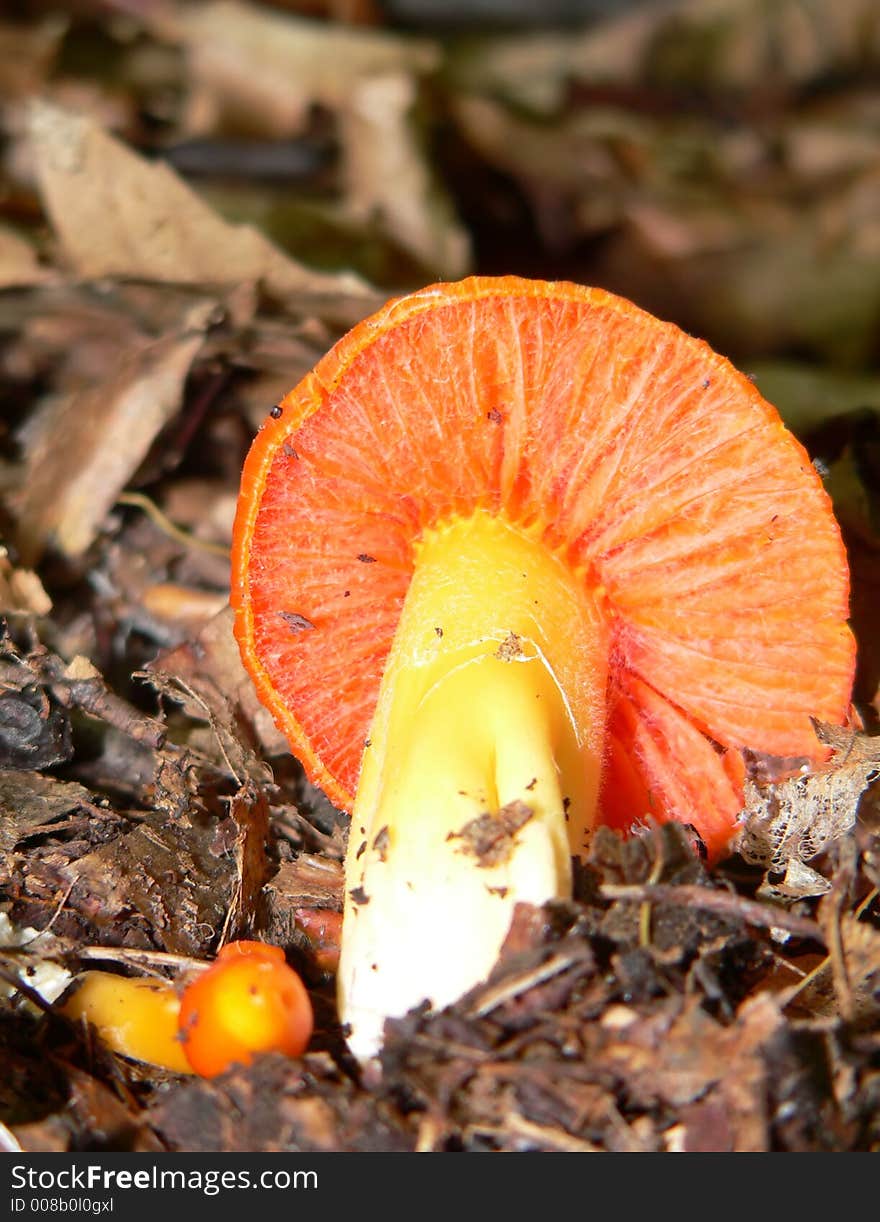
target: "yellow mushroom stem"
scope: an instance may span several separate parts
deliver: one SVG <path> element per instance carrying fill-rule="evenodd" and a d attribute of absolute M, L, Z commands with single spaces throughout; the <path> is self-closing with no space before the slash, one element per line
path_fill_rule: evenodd
<path fill-rule="evenodd" d="M 94 1027 L 103 1041 L 116 1052 L 133 1059 L 165 1068 L 177 1073 L 193 1073 L 178 1037 L 178 1016 L 181 1001 L 172 985 L 157 980 L 123 977 L 100 971 L 88 971 L 79 976 L 76 990 L 62 1006 L 62 1011 L 73 1021 L 84 1019 Z"/>
<path fill-rule="evenodd" d="M 346 865 L 346 892 L 338 982 L 341 1020 L 350 1026 L 349 1045 L 364 1060 L 379 1050 L 385 1017 L 399 1016 L 426 998 L 435 1009 L 450 1003 L 488 976 L 497 958 L 517 902 L 541 903 L 571 894 L 571 856 L 583 853 L 593 821 L 601 773 L 608 643 L 600 602 L 539 539 L 482 511 L 425 532 L 417 549 L 414 573 L 383 676 L 355 800 Z"/>

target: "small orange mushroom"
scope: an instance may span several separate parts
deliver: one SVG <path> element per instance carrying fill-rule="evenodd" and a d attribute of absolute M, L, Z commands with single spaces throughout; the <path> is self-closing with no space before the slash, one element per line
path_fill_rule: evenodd
<path fill-rule="evenodd" d="M 307 1048 L 313 1029 L 313 1012 L 308 994 L 297 973 L 287 965 L 282 949 L 262 943 L 244 940 L 227 944 L 220 950 L 214 963 L 185 989 L 181 998 L 178 1022 L 179 1036 L 186 1059 L 196 1072 L 205 1077 L 215 1077 L 234 1064 L 249 1065 L 258 1052 L 276 1051 L 293 1058 L 300 1056 Z"/>
<path fill-rule="evenodd" d="M 121 1055 L 180 1073 L 194 1072 L 207 1077 L 215 1076 L 233 1064 L 250 1064 L 256 1052 L 277 1051 L 294 1058 L 306 1050 L 313 1030 L 313 1013 L 309 996 L 297 973 L 287 965 L 282 949 L 259 942 L 241 940 L 224 945 L 213 964 L 194 977 L 181 993 L 171 983 L 157 979 L 131 978 L 100 971 L 85 972 L 74 981 L 75 987 L 61 1008 L 69 1019 L 87 1021 L 108 1046 Z"/>
<path fill-rule="evenodd" d="M 650 818 L 691 823 L 714 859 L 727 850 L 742 804 L 742 748 L 817 761 L 825 757 L 809 719 L 841 724 L 847 716 L 854 662 L 845 553 L 826 493 L 805 452 L 749 381 L 706 345 L 605 291 L 564 284 L 477 277 L 394 300 L 340 341 L 271 413 L 246 459 L 234 536 L 232 598 L 241 653 L 258 691 L 314 782 L 352 814 L 339 977 L 340 1011 L 356 1054 L 370 1056 L 380 1044 L 383 1021 L 426 998 L 437 1007 L 451 1001 L 491 971 L 517 899 L 536 903 L 571 893 L 571 855 L 582 855 L 597 822 L 630 829 Z"/>
<path fill-rule="evenodd" d="M 102 971 L 93 970 L 81 974 L 75 982 L 75 989 L 60 1009 L 71 1020 L 88 1022 L 106 1045 L 121 1055 L 179 1073 L 190 1073 L 191 1069 L 178 1037 L 179 996 L 173 986 L 163 980 L 125 977 Z"/>

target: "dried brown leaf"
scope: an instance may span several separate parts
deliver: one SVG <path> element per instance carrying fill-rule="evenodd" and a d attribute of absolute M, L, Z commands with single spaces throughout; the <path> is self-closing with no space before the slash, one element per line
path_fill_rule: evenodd
<path fill-rule="evenodd" d="M 63 782 L 34 771 L 0 771 L 0 851 L 10 853 L 23 841 L 32 836 L 45 833 L 55 821 L 83 807 L 91 807 L 94 800 L 92 794 L 82 785 L 72 782 Z"/>
<path fill-rule="evenodd" d="M 157 582 L 145 587 L 143 594 L 143 605 L 145 610 L 156 619 L 174 626 L 188 634 L 202 626 L 224 610 L 228 600 L 225 592 L 206 591 L 170 582 Z"/>
<path fill-rule="evenodd" d="M 876 1026 L 880 1017 L 880 931 L 854 914 L 843 913 L 829 921 L 832 952 L 818 964 L 795 986 L 790 989 L 785 1004 L 796 1012 L 811 1016 L 846 1020 L 857 1028 L 866 1029 Z"/>
<path fill-rule="evenodd" d="M 104 382 L 49 402 L 30 425 L 26 443 L 24 485 L 16 504 L 19 546 L 24 563 L 33 563 L 50 542 L 69 557 L 81 554 L 94 541 L 110 508 L 146 454 L 159 431 L 180 407 L 185 379 L 200 348 L 208 318 L 205 308 L 193 315 L 189 325 L 154 342 L 143 342 L 123 356 Z"/>
<path fill-rule="evenodd" d="M 223 0 L 214 3 L 165 5 L 148 8 L 143 16 L 156 35 L 183 46 L 188 60 L 188 78 L 196 90 L 191 106 L 190 125 L 199 131 L 211 128 L 228 115 L 237 126 L 247 125 L 277 139 L 300 130 L 312 104 L 338 111 L 362 81 L 391 73 L 404 72 L 421 75 L 439 66 L 440 49 L 432 42 L 369 29 L 359 29 L 343 24 L 328 25 L 270 12 L 253 5 Z"/>
<path fill-rule="evenodd" d="M 384 232 L 423 266 L 448 279 L 458 279 L 467 271 L 471 257 L 468 234 L 456 219 L 449 201 L 434 177 L 413 125 L 411 112 L 417 98 L 413 77 L 400 73 L 365 79 L 352 90 L 341 113 L 341 131 L 346 150 L 345 175 L 347 190 L 346 208 L 356 221 L 378 220 Z"/>
<path fill-rule="evenodd" d="M 699 996 L 670 996 L 656 986 L 639 998 L 632 996 L 626 977 L 603 970 L 581 936 L 567 935 L 551 949 L 529 951 L 458 1005 L 438 1015 L 413 1012 L 402 1021 L 389 1024 L 382 1062 L 390 1088 L 403 1089 L 435 1114 L 441 1136 L 450 1137 L 461 1124 L 465 1133 L 489 1136 L 505 1149 L 561 1149 L 567 1138 L 595 1143 L 604 1150 L 663 1149 L 765 1150 L 771 1147 L 770 1070 L 778 1047 L 788 1048 L 787 1024 L 775 999 L 762 994 L 744 1004 L 726 1025 L 711 1016 Z M 496 1004 L 503 989 L 526 991 Z"/>
<path fill-rule="evenodd" d="M 860 798 L 878 768 L 876 763 L 862 759 L 831 766 L 822 771 L 759 788 L 751 782 L 746 782 L 746 803 L 738 847 L 745 860 L 767 867 L 772 873 L 785 873 L 790 860 L 801 863 L 809 861 L 835 840 L 847 834 L 854 825 Z"/>
<path fill-rule="evenodd" d="M 192 131 L 212 131 L 225 122 L 278 140 L 301 132 L 314 105 L 339 115 L 345 194 L 344 213 L 356 223 L 373 222 L 424 267 L 449 279 L 463 276 L 469 264 L 469 240 L 432 170 L 412 118 L 420 77 L 440 66 L 440 48 L 431 41 L 342 25 L 323 25 L 226 1 L 161 10 L 147 20 L 160 36 L 181 44 L 187 52 L 191 90 L 187 123 Z"/>
<path fill-rule="evenodd" d="M 558 115 L 524 116 L 516 88 L 542 88 L 527 66 L 541 39 L 502 44 L 511 55 L 509 91 L 483 75 L 483 60 L 452 99 L 452 111 L 468 142 L 484 160 L 513 176 L 531 205 L 542 240 L 549 250 L 569 254 L 585 236 L 605 238 L 588 258 L 589 276 L 726 349 L 766 356 L 785 350 L 817 353 L 844 368 L 870 363 L 880 293 L 874 269 L 880 257 L 880 224 L 876 205 L 880 164 L 872 110 L 854 101 L 826 120 L 796 93 L 789 108 L 776 107 L 758 123 L 745 114 L 729 124 L 711 106 L 670 108 L 664 87 L 666 71 L 638 67 L 638 55 L 628 66 L 603 53 L 575 68 L 575 39 L 558 38 L 555 57 L 548 50 L 542 66 L 558 86 Z M 714 88 L 714 71 L 733 43 L 755 43 L 766 60 L 772 53 L 777 7 L 752 0 L 721 0 L 740 32 L 730 42 L 717 12 L 703 21 L 694 6 L 675 6 L 657 26 L 657 8 L 642 11 L 633 23 L 660 28 L 662 46 L 649 39 L 645 49 L 665 60 L 673 90 L 706 67 L 705 87 Z M 828 32 L 843 63 L 856 54 L 858 14 L 864 15 L 866 0 L 852 0 L 847 34 L 838 29 L 837 11 Z M 783 6 L 791 17 L 799 11 L 815 45 L 824 53 L 818 7 L 803 0 L 791 0 Z M 677 17 L 685 9 L 681 37 L 694 40 L 677 76 L 672 70 Z M 574 81 L 599 90 L 599 98 L 577 105 L 567 92 Z M 836 127 L 849 134 L 846 150 L 835 160 L 830 151 Z M 604 44 L 605 24 L 585 34 L 583 47 Z M 701 31 L 712 40 L 712 56 L 696 53 Z M 776 67 L 765 74 L 773 90 L 787 85 Z M 865 54 L 880 56 L 880 48 L 868 37 Z"/>
<path fill-rule="evenodd" d="M 191 533 L 198 539 L 230 545 L 232 532 L 237 502 L 237 488 L 230 485 L 227 480 L 202 478 L 179 478 L 170 486 L 162 504 L 164 513 L 173 523 Z M 278 400 L 263 400 L 264 404 Z"/>
<path fill-rule="evenodd" d="M 202 957 L 225 925 L 230 903 L 241 881 L 233 857 L 237 831 L 234 821 L 211 818 L 198 799 L 196 782 L 185 759 L 160 755 L 153 793 L 153 810 L 140 825 L 91 852 L 59 867 L 58 874 L 70 886 L 67 909 L 80 912 L 96 930 L 95 940 L 112 945 L 154 945 L 173 953 Z"/>
<path fill-rule="evenodd" d="M 115 1149 L 143 1153 L 160 1153 L 164 1148 L 146 1123 L 146 1116 L 137 1103 L 134 1094 L 118 1092 L 89 1074 L 70 1068 L 68 1072 L 70 1095 L 66 1109 L 72 1116 L 74 1123 L 88 1131 L 104 1135 L 104 1140 Z"/>
<path fill-rule="evenodd" d="M 14 567 L 10 562 L 5 548 L 0 545 L 0 615 L 9 615 L 24 614 L 42 616 L 48 615 L 52 608 L 52 601 L 35 571 Z"/>
<path fill-rule="evenodd" d="M 68 18 L 59 11 L 30 23 L 0 21 L 0 99 L 7 100 L 31 96 L 43 86 L 54 61 L 59 45 L 68 25 Z"/>
<path fill-rule="evenodd" d="M 57 656 L 47 655 L 42 671 L 49 680 L 53 696 L 63 707 L 81 709 L 147 749 L 157 750 L 165 743 L 165 730 L 162 723 L 145 715 L 111 688 L 87 657 L 75 655 L 67 666 Z"/>
<path fill-rule="evenodd" d="M 122 276 L 179 283 L 220 284 L 261 281 L 269 291 L 282 297 L 298 293 L 367 295 L 367 287 L 354 275 L 327 275 L 311 271 L 280 251 L 253 226 L 226 223 L 165 164 L 150 164 L 100 128 L 95 122 L 37 101 L 31 108 L 30 129 L 44 204 L 68 263 L 83 277 Z"/>
<path fill-rule="evenodd" d="M 265 940 L 283 946 L 295 946 L 308 964 L 319 974 L 335 971 L 338 961 L 342 916 L 344 878 L 341 863 L 329 858 L 302 852 L 291 862 L 284 862 L 263 889 L 260 907 L 260 923 Z"/>
<path fill-rule="evenodd" d="M 105 379 L 122 354 L 142 342 L 145 329 L 154 337 L 178 328 L 186 306 L 181 299 L 181 291 L 170 286 L 153 286 L 152 298 L 165 298 L 164 302 L 144 300 L 150 289 L 143 285 L 118 285 L 95 292 L 90 285 L 64 286 L 5 291 L 0 297 L 0 327 L 11 337 L 3 353 L 2 373 L 12 381 L 49 383 L 54 394 L 61 395 L 77 391 Z M 186 290 L 186 296 L 191 304 L 194 292 Z"/>
<path fill-rule="evenodd" d="M 0 225 L 0 288 L 50 283 L 58 279 L 57 273 L 41 264 L 36 250 L 33 245 L 8 228 Z"/>
<path fill-rule="evenodd" d="M 768 1150 L 769 1120 L 765 1098 L 766 1070 L 761 1053 L 785 1024 L 778 1007 L 769 997 L 761 996 L 743 1006 L 733 1027 L 721 1028 L 692 1001 L 674 1007 L 665 1007 L 648 1016 L 632 1015 L 632 1022 L 626 1026 L 614 1025 L 614 1040 L 603 1048 L 603 1056 L 625 1074 L 628 1092 L 646 1107 L 659 1101 L 680 1109 L 712 1096 L 722 1104 L 727 1117 L 727 1148 L 736 1152 Z M 662 1048 L 662 1057 L 650 1055 Z"/>
<path fill-rule="evenodd" d="M 283 862 L 266 888 L 268 905 L 279 912 L 297 907 L 342 911 L 343 901 L 344 876 L 341 863 L 325 857 L 301 852 L 292 862 Z"/>
<path fill-rule="evenodd" d="M 847 727 L 837 726 L 813 719 L 813 725 L 819 741 L 831 747 L 835 753 L 835 761 L 837 765 L 866 763 L 874 765 L 875 769 L 880 770 L 880 737 L 864 734 Z"/>
<path fill-rule="evenodd" d="M 582 33 L 574 32 L 504 36 L 482 42 L 475 52 L 468 47 L 455 63 L 457 80 L 465 86 L 482 88 L 537 113 L 551 114 L 562 106 L 572 85 L 664 86 L 731 92 L 785 90 L 849 67 L 861 67 L 880 58 L 880 41 L 874 0 L 838 0 L 832 5 L 820 0 L 698 0 L 672 0 L 668 3 L 640 5 L 630 12 L 588 26 Z"/>
<path fill-rule="evenodd" d="M 796 857 L 791 857 L 786 861 L 784 877 L 780 880 L 765 878 L 758 890 L 758 897 L 790 904 L 796 900 L 827 894 L 832 885 L 827 878 L 811 868 Z"/>

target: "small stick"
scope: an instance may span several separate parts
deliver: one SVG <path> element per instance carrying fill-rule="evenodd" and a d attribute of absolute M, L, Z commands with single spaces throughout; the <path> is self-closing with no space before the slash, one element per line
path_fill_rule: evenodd
<path fill-rule="evenodd" d="M 39 931 L 31 938 L 22 944 L 22 948 L 25 948 L 42 936 L 50 932 L 53 926 L 62 913 L 63 909 L 73 890 L 76 880 L 70 882 L 60 899 L 50 920 L 44 929 Z M 99 808 L 92 808 L 96 810 Z"/>
<path fill-rule="evenodd" d="M 53 1013 L 53 1006 L 43 998 L 41 994 L 26 982 L 13 970 L 9 969 L 0 961 L 0 978 L 29 1001 L 33 1005 L 44 1013 Z"/>
<path fill-rule="evenodd" d="M 494 987 L 487 990 L 477 1005 L 470 1010 L 470 1015 L 474 1017 L 483 1017 L 505 1002 L 514 998 L 532 987 L 542 983 L 561 973 L 571 966 L 581 961 L 580 956 L 563 953 L 553 956 L 535 968 L 511 979 L 504 980 Z"/>
<path fill-rule="evenodd" d="M 147 970 L 151 968 L 166 967 L 190 971 L 203 971 L 210 965 L 206 962 L 170 952 L 165 952 L 134 948 L 119 948 L 95 946 L 86 946 L 77 950 L 74 957 L 86 961 L 103 961 L 138 967 Z"/>
<path fill-rule="evenodd" d="M 830 956 L 827 955 L 807 973 L 802 978 L 797 984 L 784 991 L 780 996 L 783 1010 L 785 1009 L 825 971 L 829 968 L 831 961 Z M 792 967 L 794 965 L 786 965 Z"/>
<path fill-rule="evenodd" d="M 880 892 L 880 888 L 875 887 L 868 893 L 853 913 L 854 920 L 858 921 L 864 913 L 869 908 Z"/>
<path fill-rule="evenodd" d="M 534 1123 L 515 1113 L 508 1113 L 501 1124 L 495 1125 L 476 1124 L 468 1127 L 467 1131 L 504 1140 L 511 1137 L 532 1141 L 561 1152 L 586 1153 L 599 1152 L 599 1147 L 591 1143 L 577 1138 L 563 1130 Z"/>
<path fill-rule="evenodd" d="M 699 885 L 628 885 L 602 884 L 599 889 L 603 898 L 635 902 L 650 901 L 690 906 L 713 912 L 723 916 L 734 917 L 750 924 L 765 928 L 778 928 L 825 945 L 825 937 L 817 922 L 723 891 L 713 891 Z"/>
<path fill-rule="evenodd" d="M 154 750 L 160 749 L 165 743 L 166 733 L 164 727 L 155 719 L 145 716 L 121 697 L 108 688 L 100 676 L 78 679 L 70 679 L 60 676 L 52 679 L 52 691 L 66 708 L 77 707 L 105 722 L 132 739 Z"/>
<path fill-rule="evenodd" d="M 162 532 L 188 548 L 195 548 L 213 554 L 228 558 L 231 551 L 227 545 L 201 539 L 178 526 L 166 515 L 152 499 L 141 493 L 133 491 L 119 493 L 116 503 L 139 508 L 147 515 Z"/>
<path fill-rule="evenodd" d="M 651 829 L 651 837 L 654 843 L 655 857 L 646 885 L 653 886 L 659 883 L 663 873 L 664 857 L 663 840 L 658 824 L 652 822 Z M 649 902 L 643 902 L 640 908 L 639 919 L 639 946 L 646 949 L 651 944 L 651 918 L 652 910 Z"/>
<path fill-rule="evenodd" d="M 297 837 L 310 843 L 314 846 L 322 850 L 324 854 L 334 860 L 341 861 L 345 855 L 344 849 L 333 836 L 322 832 L 303 815 L 298 811 L 293 811 L 285 817 L 274 819 L 274 825 L 277 830 L 282 832 L 295 843 Z"/>

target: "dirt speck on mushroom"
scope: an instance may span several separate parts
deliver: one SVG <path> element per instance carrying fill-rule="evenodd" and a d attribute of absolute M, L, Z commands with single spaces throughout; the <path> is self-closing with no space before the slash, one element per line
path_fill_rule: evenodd
<path fill-rule="evenodd" d="M 512 853 L 516 834 L 533 816 L 534 812 L 527 804 L 517 799 L 494 812 L 487 811 L 467 823 L 456 833 L 450 833 L 447 840 L 461 840 L 461 852 L 474 855 L 480 867 L 490 868 L 504 863 Z"/>

